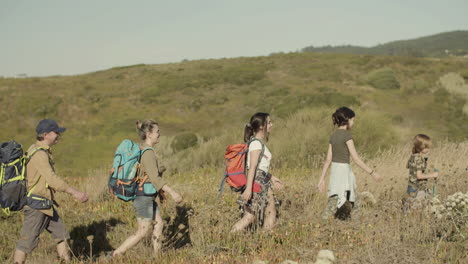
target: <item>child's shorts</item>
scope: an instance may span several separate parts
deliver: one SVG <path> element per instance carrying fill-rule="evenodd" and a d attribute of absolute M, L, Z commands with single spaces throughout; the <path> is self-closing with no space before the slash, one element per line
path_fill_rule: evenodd
<path fill-rule="evenodd" d="M 417 200 L 426 199 L 430 199 L 432 195 L 432 191 L 429 189 L 415 188 L 414 186 L 408 185 L 407 190 L 407 194 L 409 197 L 410 198 L 419 199 Z"/>

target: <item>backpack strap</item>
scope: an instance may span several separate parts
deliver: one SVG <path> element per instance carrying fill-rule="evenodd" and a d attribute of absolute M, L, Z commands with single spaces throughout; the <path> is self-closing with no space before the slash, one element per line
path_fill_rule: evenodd
<path fill-rule="evenodd" d="M 151 147 L 147 147 L 142 149 L 141 148 L 141 153 L 139 162 L 141 162 L 141 157 L 143 156 L 144 152 L 146 152 L 148 150 L 152 150 L 155 155 L 155 152 L 153 148 Z M 140 186 L 142 185 L 146 182 L 147 178 L 147 176 L 145 176 L 142 180 L 141 178 Z M 159 168 L 158 161 L 156 157 L 156 154 L 155 156 L 156 166 L 158 170 L 158 174 L 159 172 Z"/>
<path fill-rule="evenodd" d="M 143 148 L 141 151 L 140 158 L 139 162 L 141 162 L 141 157 L 143 156 L 144 152 L 146 152 L 148 150 L 152 150 L 154 153 L 155 155 L 155 152 L 153 148 L 151 147 L 145 147 L 147 148 Z M 159 172 L 159 168 L 157 158 L 156 161 L 156 165 L 158 169 Z M 155 156 L 156 158 L 156 155 Z"/>
<path fill-rule="evenodd" d="M 35 154 L 39 151 L 43 151 L 46 152 L 48 148 L 46 147 L 36 147 L 38 148 L 34 148 L 31 152 L 26 154 L 25 159 L 25 166 L 30 161 L 34 154 Z M 37 180 L 28 192 L 27 195 L 28 197 L 32 194 L 34 190 L 37 186 L 42 176 L 39 176 L 39 177 Z M 23 171 L 24 172 L 26 169 L 23 170 Z"/>
<path fill-rule="evenodd" d="M 26 159 L 23 157 L 21 157 L 8 164 L 1 164 L 0 173 L 0 185 L 2 185 L 5 183 L 21 180 L 25 179 L 24 178 L 25 172 L 26 169 L 24 168 L 26 164 Z M 17 176 L 6 181 L 4 180 L 5 174 L 5 168 L 12 166 L 16 169 L 15 170 Z M 15 164 L 20 163 L 23 169 L 21 173 L 21 175 L 19 171 L 18 172 L 18 168 Z"/>
<path fill-rule="evenodd" d="M 146 152 L 148 150 L 152 150 L 154 153 L 154 149 L 152 147 L 148 147 L 141 149 L 140 161 L 142 156 L 143 156 L 144 152 Z"/>
<path fill-rule="evenodd" d="M 217 199 L 219 200 L 222 194 L 224 189 L 224 185 L 226 180 L 227 175 L 226 171 L 227 169 L 227 165 L 225 165 L 225 168 L 223 176 L 221 180 L 220 186 L 218 191 L 219 193 Z"/>
<path fill-rule="evenodd" d="M 250 144 L 254 141 L 259 141 L 261 144 L 262 148 L 257 165 L 255 169 L 255 173 L 256 172 L 259 166 L 261 161 L 264 156 L 265 148 L 265 144 L 262 142 L 263 141 L 257 138 L 252 138 L 248 143 L 249 148 L 250 146 Z M 246 159 L 247 157 L 249 155 L 246 155 Z"/>
<path fill-rule="evenodd" d="M 26 153 L 25 159 L 26 157 L 27 162 L 29 162 L 29 161 L 33 156 L 33 155 L 39 151 L 43 151 L 45 152 L 49 149 L 46 147 L 36 147 L 38 148 L 34 148 L 31 152 Z"/>
<path fill-rule="evenodd" d="M 0 184 L 3 184 L 7 182 L 11 182 L 21 180 L 23 180 L 25 175 L 26 168 L 25 168 L 27 164 L 30 159 L 37 151 L 41 150 L 46 151 L 47 147 L 37 147 L 39 148 L 34 148 L 31 154 L 27 154 L 9 163 L 5 164 L 1 163 L 0 174 Z M 8 180 L 9 181 L 4 181 L 4 178 L 5 168 L 10 166 L 14 166 L 16 173 L 17 176 Z M 23 169 L 20 174 L 16 165 L 16 164 L 20 163 L 22 165 Z"/>

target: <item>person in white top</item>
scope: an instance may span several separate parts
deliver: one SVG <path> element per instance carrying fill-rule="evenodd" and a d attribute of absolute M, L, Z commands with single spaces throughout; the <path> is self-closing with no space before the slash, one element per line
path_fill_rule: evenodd
<path fill-rule="evenodd" d="M 262 149 L 262 144 L 264 147 L 264 151 L 263 156 L 260 160 L 260 162 L 257 166 L 257 169 L 261 170 L 267 173 L 269 172 L 269 168 L 272 155 L 267 146 L 262 143 L 258 140 L 254 140 L 250 143 L 249 147 L 249 151 L 247 155 L 247 168 L 251 167 L 250 166 L 250 161 L 249 157 L 251 152 L 257 150 L 261 151 Z"/>
<path fill-rule="evenodd" d="M 249 146 L 249 151 L 247 157 L 247 183 L 245 189 L 239 198 L 238 201 L 244 214 L 242 218 L 233 226 L 231 232 L 241 231 L 251 224 L 257 221 L 257 225 L 261 223 L 259 220 L 263 219 L 263 229 L 267 231 L 272 229 L 275 223 L 277 214 L 275 204 L 275 199 L 272 187 L 279 189 L 283 188 L 283 183 L 277 178 L 268 173 L 272 155 L 264 142 L 268 142 L 268 137 L 273 125 L 270 118 L 269 114 L 265 113 L 256 113 L 251 117 L 250 122 L 246 125 L 244 135 L 244 140 Z M 254 192 L 254 186 L 260 186 L 260 192 Z"/>

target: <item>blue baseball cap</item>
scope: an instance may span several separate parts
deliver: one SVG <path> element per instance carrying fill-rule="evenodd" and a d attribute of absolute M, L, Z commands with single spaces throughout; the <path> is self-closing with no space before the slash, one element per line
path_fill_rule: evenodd
<path fill-rule="evenodd" d="M 46 133 L 53 131 L 57 133 L 63 133 L 66 129 L 67 128 L 59 127 L 57 123 L 57 122 L 51 119 L 44 119 L 40 121 L 37 126 L 36 129 L 37 134 L 41 134 Z"/>

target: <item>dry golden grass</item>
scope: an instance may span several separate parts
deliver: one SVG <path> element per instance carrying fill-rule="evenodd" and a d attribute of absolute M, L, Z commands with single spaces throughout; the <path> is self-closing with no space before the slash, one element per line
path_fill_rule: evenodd
<path fill-rule="evenodd" d="M 226 188 L 221 200 L 216 199 L 221 170 L 212 168 L 195 170 L 191 172 L 165 176 L 174 188 L 184 194 L 185 204 L 176 208 L 172 201 L 168 201 L 161 206 L 163 217 L 166 221 L 164 251 L 160 256 L 152 257 L 149 238 L 145 240 L 121 257 L 111 260 L 104 257 L 104 253 L 118 246 L 122 241 L 136 230 L 136 221 L 132 205 L 111 198 L 106 194 L 107 169 L 89 171 L 89 177 L 82 181 L 75 179 L 70 182 L 90 193 L 91 199 L 87 204 L 81 204 L 64 195 L 60 195 L 61 207 L 60 212 L 71 234 L 74 263 L 251 263 L 256 260 L 262 260 L 268 263 L 279 263 L 287 259 L 305 263 L 312 263 L 320 249 L 328 249 L 334 252 L 338 263 L 467 263 L 468 243 L 466 237 L 468 222 L 453 229 L 450 222 L 440 223 L 424 211 L 415 211 L 405 215 L 400 208 L 402 198 L 406 190 L 407 172 L 405 165 L 410 153 L 409 145 L 402 145 L 383 152 L 368 160 L 385 178 L 378 184 L 354 165 L 358 183 L 358 191 L 370 191 L 378 201 L 375 206 L 364 203 L 361 209 L 353 212 L 352 219 L 344 222 L 336 220 L 322 221 L 319 216 L 326 203 L 326 194 L 318 193 L 315 187 L 319 176 L 319 168 L 305 169 L 276 169 L 272 172 L 285 181 L 286 189 L 275 194 L 282 202 L 277 225 L 272 233 L 248 232 L 233 235 L 228 232 L 239 216 L 236 203 L 236 195 Z M 468 141 L 460 143 L 441 142 L 432 148 L 429 161 L 429 168 L 438 168 L 441 174 L 438 184 L 438 196 L 443 199 L 455 191 L 468 191 Z M 20 230 L 22 214 L 17 214 L 8 218 L 3 218 L 0 225 L 3 231 L 1 235 L 0 262 L 11 262 L 11 256 Z M 40 245 L 29 258 L 30 263 L 49 263 L 56 259 L 54 243 L 48 234 L 43 234 Z M 87 239 L 89 235 L 93 236 L 92 250 Z"/>

